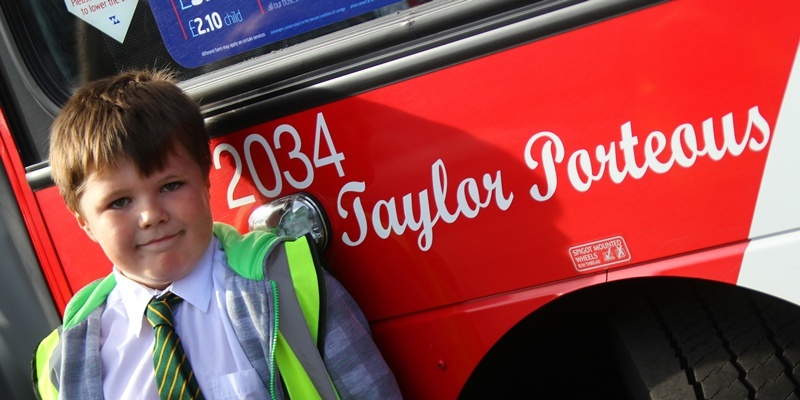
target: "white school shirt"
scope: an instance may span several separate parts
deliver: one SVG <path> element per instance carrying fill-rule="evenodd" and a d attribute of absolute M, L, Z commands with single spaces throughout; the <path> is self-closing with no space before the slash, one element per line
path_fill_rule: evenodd
<path fill-rule="evenodd" d="M 225 275 L 224 254 L 217 239 L 213 238 L 206 252 L 194 270 L 187 276 L 175 282 L 162 292 L 171 291 L 183 299 L 174 312 L 175 326 L 205 399 L 265 399 L 270 397 L 268 392 L 244 353 L 235 335 L 226 309 L 224 279 Z M 152 356 L 154 333 L 152 327 L 143 315 L 151 297 L 163 293 L 139 284 L 123 276 L 115 266 L 113 270 L 117 284 L 108 296 L 106 308 L 101 317 L 101 355 L 103 367 L 103 390 L 105 399 L 127 399 L 158 400 Z"/>

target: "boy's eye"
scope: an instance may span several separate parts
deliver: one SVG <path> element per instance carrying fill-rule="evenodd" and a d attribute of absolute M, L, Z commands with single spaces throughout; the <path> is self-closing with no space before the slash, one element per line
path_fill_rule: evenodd
<path fill-rule="evenodd" d="M 109 208 L 114 209 L 119 209 L 123 208 L 128 204 L 130 203 L 130 199 L 126 198 L 120 198 L 110 203 Z"/>
<path fill-rule="evenodd" d="M 171 182 L 167 184 L 166 184 L 162 187 L 162 191 L 167 192 L 175 191 L 176 190 L 182 186 L 182 182 Z"/>

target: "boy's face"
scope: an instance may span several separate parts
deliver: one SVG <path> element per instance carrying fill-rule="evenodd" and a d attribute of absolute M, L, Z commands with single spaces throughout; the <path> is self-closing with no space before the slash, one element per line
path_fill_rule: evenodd
<path fill-rule="evenodd" d="M 176 145 L 175 154 L 169 155 L 164 169 L 146 177 L 141 177 L 133 164 L 126 160 L 118 162 L 117 168 L 101 175 L 90 169 L 78 209 L 74 214 L 79 224 L 92 240 L 99 243 L 105 253 L 123 274 L 135 281 L 151 288 L 162 289 L 191 272 L 206 250 L 212 237 L 213 221 L 211 214 L 207 176 L 189 156 L 183 146 Z"/>

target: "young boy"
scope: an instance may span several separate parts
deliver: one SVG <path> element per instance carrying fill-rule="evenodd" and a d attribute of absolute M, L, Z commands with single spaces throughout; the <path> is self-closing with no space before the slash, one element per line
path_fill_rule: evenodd
<path fill-rule="evenodd" d="M 372 341 L 366 320 L 350 296 L 334 278 L 322 271 L 319 313 L 324 315 L 324 329 L 316 332 L 296 308 L 284 310 L 285 304 L 296 304 L 291 282 L 281 285 L 279 268 L 315 270 L 313 252 L 303 239 L 289 240 L 261 232 L 242 236 L 230 226 L 213 223 L 209 199 L 210 156 L 208 136 L 198 106 L 175 85 L 168 72 L 128 72 L 87 85 L 76 93 L 63 108 L 52 128 L 50 157 L 53 177 L 68 207 L 85 233 L 99 244 L 114 266 L 110 275 L 77 292 L 65 311 L 64 325 L 42 341 L 34 359 L 34 388 L 43 399 L 286 398 L 401 398 L 394 378 Z M 301 337 L 318 335 L 321 346 L 310 349 Z M 290 330 L 298 320 L 304 329 Z"/>

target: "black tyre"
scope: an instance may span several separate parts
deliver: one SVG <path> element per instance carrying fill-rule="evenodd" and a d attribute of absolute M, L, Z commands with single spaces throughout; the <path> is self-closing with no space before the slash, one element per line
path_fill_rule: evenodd
<path fill-rule="evenodd" d="M 614 400 L 637 399 L 669 400 L 716 399 L 800 399 L 800 307 L 765 295 L 725 284 L 674 278 L 646 278 L 598 285 L 563 297 L 549 304 L 521 321 L 498 342 L 480 363 L 462 390 L 459 399 L 607 399 Z"/>
<path fill-rule="evenodd" d="M 643 301 L 630 301 L 619 303 L 618 312 L 613 313 L 611 326 L 616 328 L 616 352 L 621 372 L 631 398 L 640 399 L 800 399 L 800 310 L 794 305 L 760 294 L 738 288 L 711 283 L 680 281 L 669 281 L 647 287 L 641 294 Z"/>

